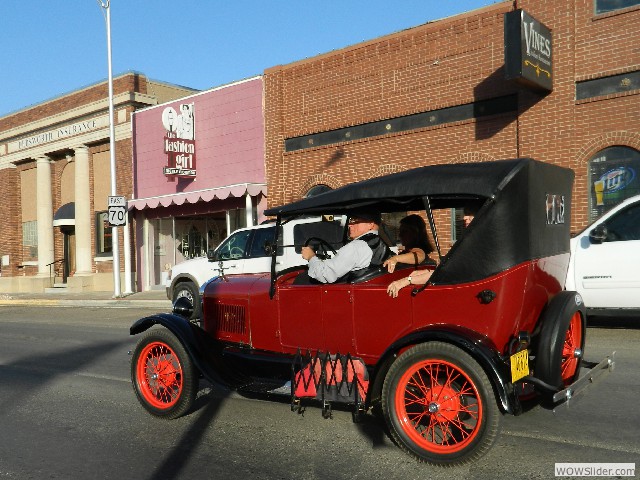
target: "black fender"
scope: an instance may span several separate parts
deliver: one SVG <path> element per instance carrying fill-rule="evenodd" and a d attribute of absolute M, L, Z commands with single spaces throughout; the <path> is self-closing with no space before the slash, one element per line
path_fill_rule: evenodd
<path fill-rule="evenodd" d="M 155 325 L 159 325 L 166 328 L 174 334 L 183 346 L 198 370 L 210 382 L 233 388 L 249 383 L 249 379 L 240 375 L 227 365 L 223 358 L 223 345 L 213 339 L 200 327 L 180 316 L 167 313 L 161 313 L 139 319 L 130 328 L 130 335 L 137 335 L 147 330 Z"/>
<path fill-rule="evenodd" d="M 373 388 L 370 388 L 370 402 L 374 401 L 376 396 L 380 396 L 386 373 L 397 356 L 399 351 L 417 344 L 433 341 L 441 341 L 457 346 L 473 357 L 480 365 L 487 375 L 492 385 L 499 406 L 504 413 L 515 415 L 521 413 L 521 407 L 513 388 L 511 381 L 510 364 L 500 354 L 487 338 L 474 331 L 454 326 L 448 327 L 438 326 L 414 332 L 394 342 L 384 353 L 375 367 L 372 380 Z"/>

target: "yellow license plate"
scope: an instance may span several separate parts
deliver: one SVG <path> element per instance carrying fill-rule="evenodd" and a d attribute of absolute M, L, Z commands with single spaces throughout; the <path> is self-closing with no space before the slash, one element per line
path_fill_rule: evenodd
<path fill-rule="evenodd" d="M 511 355 L 510 359 L 511 363 L 511 370 L 512 382 L 515 382 L 520 379 L 528 375 L 529 375 L 528 355 L 528 351 L 526 349 Z"/>

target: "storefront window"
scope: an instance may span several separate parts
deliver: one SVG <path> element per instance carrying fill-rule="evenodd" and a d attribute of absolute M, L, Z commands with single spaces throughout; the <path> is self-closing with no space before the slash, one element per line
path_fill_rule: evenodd
<path fill-rule="evenodd" d="M 37 250 L 38 239 L 37 228 L 37 221 L 27 221 L 22 224 L 23 236 L 23 261 L 33 261 L 37 260 L 38 253 Z"/>
<path fill-rule="evenodd" d="M 331 189 L 328 185 L 322 184 L 318 184 L 309 189 L 310 190 L 306 193 L 304 197 L 307 198 L 312 197 L 331 190 Z"/>
<path fill-rule="evenodd" d="M 640 152 L 630 147 L 614 146 L 600 151 L 589 161 L 589 213 L 590 221 L 594 221 L 607 211 L 627 198 L 640 194 L 640 180 L 638 176 L 640 172 Z"/>
<path fill-rule="evenodd" d="M 175 217 L 175 225 L 176 263 L 188 259 L 206 256 L 208 251 L 215 249 L 226 236 L 226 220 L 223 212 L 216 216 L 180 217 Z"/>
<path fill-rule="evenodd" d="M 164 284 L 168 276 L 168 272 L 173 264 L 175 255 L 174 249 L 173 232 L 173 218 L 161 218 L 152 222 L 152 232 L 150 232 L 150 248 L 153 253 L 152 260 L 153 264 L 154 280 L 155 284 Z"/>
<path fill-rule="evenodd" d="M 598 14 L 606 13 L 612 11 L 618 10 L 636 5 L 640 5 L 640 0 L 595 0 L 595 13 Z"/>
<path fill-rule="evenodd" d="M 247 226 L 246 215 L 246 208 L 236 208 L 238 209 L 229 210 L 228 212 L 230 229 L 229 230 L 229 234 L 238 229 L 243 228 Z M 254 206 L 252 209 L 252 219 L 253 225 L 257 225 L 257 208 Z"/>
<path fill-rule="evenodd" d="M 112 251 L 112 230 L 108 222 L 108 211 L 103 211 L 101 212 L 96 212 L 96 256 L 104 256 L 111 255 Z"/>
<path fill-rule="evenodd" d="M 181 217 L 171 217 L 149 220 L 149 227 L 148 248 L 150 264 L 149 279 L 152 285 L 163 285 L 172 266 L 193 258 L 207 256 L 207 251 L 215 249 L 227 235 L 226 226 L 226 212 L 221 212 L 207 216 Z"/>
<path fill-rule="evenodd" d="M 206 218 L 175 218 L 175 230 L 177 249 L 182 258 L 187 259 L 206 256 Z"/>

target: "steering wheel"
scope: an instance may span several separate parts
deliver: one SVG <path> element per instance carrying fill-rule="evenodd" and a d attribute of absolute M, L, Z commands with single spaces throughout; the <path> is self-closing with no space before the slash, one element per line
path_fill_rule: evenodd
<path fill-rule="evenodd" d="M 617 231 L 610 229 L 607 232 L 607 237 L 605 241 L 618 241 L 623 240 L 623 238 Z"/>
<path fill-rule="evenodd" d="M 333 252 L 334 256 L 337 252 L 330 243 L 323 239 L 318 237 L 309 237 L 304 244 L 305 247 L 311 244 L 316 251 L 316 255 L 321 259 L 326 259 L 329 252 Z"/>

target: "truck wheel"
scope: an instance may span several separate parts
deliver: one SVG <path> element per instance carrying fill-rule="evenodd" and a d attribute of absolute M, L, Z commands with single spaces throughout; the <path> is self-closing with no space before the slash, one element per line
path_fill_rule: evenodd
<path fill-rule="evenodd" d="M 468 354 L 456 346 L 439 342 L 430 342 L 414 346 L 400 355 L 390 368 L 384 382 L 382 394 L 382 411 L 393 440 L 404 450 L 421 461 L 433 464 L 448 466 L 465 463 L 478 458 L 488 451 L 494 442 L 499 430 L 500 414 L 490 382 L 480 365 Z"/>
<path fill-rule="evenodd" d="M 177 299 L 184 297 L 188 299 L 193 306 L 193 313 L 190 319 L 200 318 L 201 312 L 201 304 L 200 300 L 199 291 L 197 287 L 192 282 L 188 281 L 184 281 L 177 284 L 174 288 L 172 303 L 175 303 Z"/>
<path fill-rule="evenodd" d="M 581 296 L 575 292 L 565 291 L 557 294 L 543 313 L 542 324 L 538 344 L 534 374 L 538 378 L 561 389 L 573 383 L 579 377 L 579 371 L 584 349 L 585 337 L 585 311 Z"/>
<path fill-rule="evenodd" d="M 139 341 L 133 354 L 131 365 L 131 374 L 133 387 L 137 397 L 143 407 L 153 415 L 168 419 L 178 418 L 190 410 L 196 397 L 198 386 L 198 378 L 196 370 L 188 354 L 178 339 L 169 331 L 165 329 L 158 329 L 147 332 Z"/>

